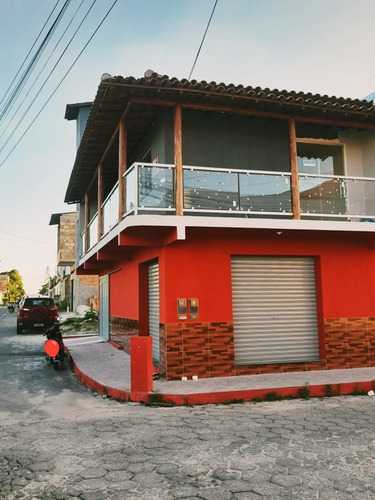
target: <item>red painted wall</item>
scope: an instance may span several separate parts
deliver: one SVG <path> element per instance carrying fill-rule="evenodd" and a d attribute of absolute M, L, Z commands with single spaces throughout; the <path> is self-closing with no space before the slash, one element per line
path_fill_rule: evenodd
<path fill-rule="evenodd" d="M 179 241 L 162 248 L 154 247 L 134 254 L 132 260 L 120 262 L 121 271 L 110 276 L 111 298 L 111 315 L 133 319 L 138 319 L 138 288 L 139 264 L 159 257 L 160 273 L 160 323 L 177 323 L 177 298 L 199 298 L 199 322 L 232 321 L 231 274 L 231 255 L 302 255 L 319 257 L 319 266 L 321 270 L 321 295 L 324 318 L 357 317 L 375 316 L 375 250 L 369 248 L 367 241 L 359 237 L 337 233 L 283 232 L 279 237 L 275 231 L 257 231 L 194 229 L 188 231 L 186 241 Z"/>
<path fill-rule="evenodd" d="M 280 237 L 273 232 L 244 237 L 240 232 L 230 238 L 212 238 L 195 230 L 192 238 L 185 243 L 179 243 L 167 249 L 166 257 L 167 275 L 167 286 L 169 293 L 166 322 L 176 322 L 176 317 L 174 300 L 178 297 L 196 297 L 200 299 L 200 321 L 232 321 L 231 279 L 230 260 L 231 255 L 302 255 L 319 257 L 321 276 L 321 296 L 324 318 L 347 317 L 363 317 L 375 315 L 375 251 L 369 248 L 365 240 L 331 233 L 322 237 L 315 234 L 305 234 L 301 240 L 301 234 L 284 232 Z"/>
<path fill-rule="evenodd" d="M 151 248 L 153 249 L 138 251 L 132 259 L 128 260 L 117 260 L 119 271 L 110 275 L 110 315 L 130 319 L 139 319 L 139 264 L 159 258 L 160 249 Z M 105 270 L 102 274 L 106 274 Z"/>

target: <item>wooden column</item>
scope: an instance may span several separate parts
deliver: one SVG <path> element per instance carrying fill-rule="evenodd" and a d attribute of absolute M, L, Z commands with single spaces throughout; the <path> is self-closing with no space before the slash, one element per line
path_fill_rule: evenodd
<path fill-rule="evenodd" d="M 291 118 L 289 121 L 289 144 L 290 160 L 291 182 L 292 209 L 293 215 L 293 219 L 300 219 L 300 198 L 299 187 L 298 172 L 297 151 L 296 134 L 295 119 Z"/>
<path fill-rule="evenodd" d="M 90 212 L 89 199 L 89 195 L 87 191 L 85 194 L 85 216 L 84 220 L 85 232 L 85 246 L 84 251 L 85 255 L 88 251 L 89 247 L 89 238 L 88 227 L 90 220 Z"/>
<path fill-rule="evenodd" d="M 104 192 L 103 181 L 103 165 L 101 162 L 98 167 L 98 243 L 103 235 L 103 212 L 102 205 L 104 200 L 103 197 Z"/>
<path fill-rule="evenodd" d="M 183 172 L 182 149 L 182 109 L 181 104 L 177 103 L 174 108 L 174 151 L 175 173 L 174 185 L 175 197 L 176 215 L 183 215 Z"/>
<path fill-rule="evenodd" d="M 123 175 L 126 171 L 127 165 L 127 131 L 124 118 L 120 120 L 119 127 L 119 159 L 118 170 L 119 192 L 119 222 L 121 221 L 125 213 L 126 209 L 126 183 Z"/>

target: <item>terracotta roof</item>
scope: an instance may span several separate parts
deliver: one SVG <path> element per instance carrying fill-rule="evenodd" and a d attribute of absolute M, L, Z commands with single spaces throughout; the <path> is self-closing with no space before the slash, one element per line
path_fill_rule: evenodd
<path fill-rule="evenodd" d="M 147 70 L 145 77 L 140 78 L 116 76 L 102 79 L 92 106 L 71 175 L 64 202 L 72 203 L 81 201 L 124 111 L 131 102 L 127 116 L 128 142 L 128 156 L 130 156 L 140 139 L 156 118 L 163 107 L 178 102 L 192 108 L 219 110 L 230 113 L 243 114 L 263 114 L 284 119 L 292 116 L 301 121 L 311 121 L 322 120 L 328 123 L 349 127 L 366 128 L 375 128 L 375 108 L 372 103 L 364 100 L 308 93 L 221 83 L 171 78 Z M 117 138 L 107 159 L 108 167 L 104 169 L 106 176 L 103 183 L 109 188 L 114 185 L 116 172 L 113 165 L 116 161 L 117 147 Z M 71 109 L 76 112 L 74 104 Z M 72 119 L 73 115 L 66 118 Z"/>
<path fill-rule="evenodd" d="M 375 115 L 375 109 L 371 103 L 366 100 L 356 99 L 292 91 L 255 87 L 240 85 L 201 81 L 171 78 L 166 75 L 162 76 L 156 73 L 152 73 L 151 77 L 144 77 L 137 79 L 133 77 L 121 77 L 123 76 L 112 77 L 102 82 L 106 82 L 114 84 L 127 85 L 135 87 L 141 86 L 148 89 L 148 93 L 154 89 L 162 89 L 166 93 L 169 88 L 169 96 L 175 95 L 175 90 L 179 93 L 187 91 L 190 100 L 193 94 L 199 93 L 204 95 L 203 101 L 222 96 L 228 99 L 228 97 L 239 97 L 245 100 L 250 99 L 259 102 L 278 104 L 282 103 L 285 109 L 289 105 L 320 107 L 327 110 L 341 111 L 353 113 L 359 113 L 368 112 Z M 177 99 L 184 101 L 186 99 Z"/>

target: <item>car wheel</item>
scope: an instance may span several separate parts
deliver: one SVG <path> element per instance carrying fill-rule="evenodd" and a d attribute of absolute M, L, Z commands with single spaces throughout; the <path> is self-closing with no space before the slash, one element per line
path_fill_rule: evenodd
<path fill-rule="evenodd" d="M 17 334 L 22 334 L 22 330 L 23 330 L 21 326 L 17 324 Z"/>

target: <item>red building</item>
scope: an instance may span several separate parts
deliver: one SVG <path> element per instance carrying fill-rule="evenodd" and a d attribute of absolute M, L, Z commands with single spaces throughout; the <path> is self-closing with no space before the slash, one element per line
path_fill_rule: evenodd
<path fill-rule="evenodd" d="M 128 350 L 131 335 L 152 335 L 154 362 L 166 378 L 204 377 L 375 366 L 375 109 L 372 102 L 292 92 L 176 79 L 147 72 L 144 78 L 109 77 L 102 80 L 89 113 L 67 189 L 65 202 L 78 204 L 77 231 L 81 238 L 76 273 L 100 275 L 100 325 L 102 337 L 114 340 Z M 67 106 L 66 119 L 79 119 L 79 104 Z"/>

